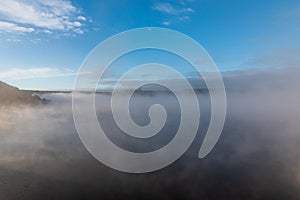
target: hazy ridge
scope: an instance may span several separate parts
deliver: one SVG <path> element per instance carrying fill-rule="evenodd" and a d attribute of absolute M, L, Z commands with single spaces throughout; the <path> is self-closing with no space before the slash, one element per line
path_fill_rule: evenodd
<path fill-rule="evenodd" d="M 46 102 L 46 100 L 45 99 L 41 99 L 38 95 L 35 95 L 35 93 L 31 91 L 27 91 L 21 90 L 16 87 L 11 86 L 1 81 L 0 82 L 0 106 L 7 105 L 29 104 L 30 104 L 34 105 L 39 104 Z"/>

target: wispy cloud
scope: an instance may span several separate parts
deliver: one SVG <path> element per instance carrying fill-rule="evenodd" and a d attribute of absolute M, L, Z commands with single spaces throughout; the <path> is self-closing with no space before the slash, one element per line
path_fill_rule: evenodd
<path fill-rule="evenodd" d="M 0 71 L 0 79 L 6 80 L 10 79 L 11 80 L 18 80 L 24 79 L 41 78 L 56 77 L 67 76 L 72 76 L 76 75 L 76 72 L 74 72 L 71 70 L 67 69 L 63 69 L 43 67 L 44 68 L 27 68 L 29 69 L 21 68 L 13 68 L 6 71 Z"/>
<path fill-rule="evenodd" d="M 76 33 L 81 33 L 84 31 L 80 28 L 84 25 L 82 23 L 87 19 L 81 14 L 81 10 L 75 6 L 68 0 L 40 0 L 32 1 L 12 0 L 7 1 L 0 1 L 0 31 L 5 32 L 13 32 L 17 33 L 24 32 L 33 32 L 37 31 L 42 32 L 49 31 L 58 31 L 65 32 L 70 31 Z"/>
<path fill-rule="evenodd" d="M 186 8 L 175 8 L 172 4 L 168 3 L 164 3 L 160 2 L 162 3 L 158 3 L 153 6 L 153 9 L 161 12 L 173 15 L 175 15 L 183 13 L 193 12 L 195 11 L 191 8 L 190 7 Z"/>
<path fill-rule="evenodd" d="M 154 10 L 164 14 L 167 15 L 168 19 L 167 20 L 163 20 L 162 23 L 163 25 L 168 26 L 175 22 L 188 20 L 190 17 L 189 15 L 194 12 L 195 12 L 193 8 L 186 6 L 188 5 L 184 2 L 183 2 L 176 4 L 172 4 L 168 2 L 161 2 L 154 4 L 152 8 Z"/>
<path fill-rule="evenodd" d="M 13 32 L 25 33 L 29 33 L 35 31 L 35 29 L 30 27 L 26 27 L 20 26 L 16 24 L 7 22 L 0 21 L 0 31 Z"/>

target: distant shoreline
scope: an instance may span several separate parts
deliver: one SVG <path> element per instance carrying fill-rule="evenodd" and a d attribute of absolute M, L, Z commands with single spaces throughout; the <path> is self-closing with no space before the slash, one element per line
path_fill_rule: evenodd
<path fill-rule="evenodd" d="M 74 92 L 71 90 L 24 90 L 22 91 L 26 91 L 39 94 L 57 93 L 62 93 L 69 94 Z M 165 90 L 136 90 L 135 93 L 140 94 L 147 94 L 152 93 L 150 94 L 157 93 L 172 93 L 171 91 Z M 209 92 L 207 88 L 202 88 L 200 89 L 194 89 L 194 92 L 197 93 L 207 93 Z M 96 91 L 95 93 L 98 94 L 110 94 L 114 91 L 112 90 L 108 91 Z M 94 93 L 95 92 L 90 91 L 82 91 L 84 90 L 78 92 L 83 93 Z M 128 90 L 123 90 L 126 91 L 130 91 Z"/>

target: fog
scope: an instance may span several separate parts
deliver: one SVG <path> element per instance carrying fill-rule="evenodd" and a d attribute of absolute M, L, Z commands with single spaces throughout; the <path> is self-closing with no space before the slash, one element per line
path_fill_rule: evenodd
<path fill-rule="evenodd" d="M 299 76 L 300 70 L 296 68 L 288 68 L 272 70 L 256 70 L 229 72 L 223 74 L 227 95 L 227 115 L 225 125 L 219 141 L 207 157 L 199 160 L 198 152 L 206 132 L 210 116 L 210 102 L 208 93 L 197 93 L 200 102 L 201 118 L 197 135 L 192 145 L 182 157 L 169 166 L 158 171 L 144 174 L 131 174 L 119 172 L 104 165 L 91 156 L 81 142 L 75 128 L 72 112 L 72 94 L 61 93 L 53 94 L 41 94 L 43 98 L 51 99 L 49 104 L 34 106 L 2 106 L 0 114 L 0 199 L 157 199 L 300 199 L 300 92 L 298 88 L 300 81 Z M 135 122 L 140 125 L 145 125 L 149 123 L 148 108 L 155 103 L 159 103 L 165 106 L 168 116 L 165 126 L 158 135 L 148 139 L 135 139 L 123 133 L 115 124 L 110 109 L 110 94 L 96 94 L 96 100 L 97 116 L 107 135 L 115 144 L 130 151 L 139 152 L 148 152 L 161 148 L 171 140 L 177 130 L 180 119 L 180 112 L 176 98 L 170 93 L 159 92 L 148 94 L 135 94 L 130 105 L 131 114 Z M 82 106 L 88 106 L 82 100 Z"/>

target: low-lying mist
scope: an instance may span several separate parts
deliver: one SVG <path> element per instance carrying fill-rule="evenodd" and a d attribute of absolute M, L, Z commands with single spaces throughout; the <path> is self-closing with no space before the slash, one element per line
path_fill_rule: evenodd
<path fill-rule="evenodd" d="M 42 94 L 43 98 L 51 99 L 51 102 L 45 105 L 29 106 L 0 106 L 0 199 L 132 199 L 293 199 L 300 199 L 300 112 L 299 69 L 290 68 L 273 70 L 256 70 L 241 72 L 228 72 L 223 75 L 227 93 L 227 115 L 224 129 L 218 142 L 210 154 L 203 159 L 198 159 L 198 152 L 206 132 L 210 116 L 210 102 L 208 93 L 198 93 L 201 115 L 200 125 L 197 136 L 188 151 L 178 160 L 166 168 L 151 173 L 141 174 L 129 174 L 116 171 L 105 166 L 92 157 L 84 147 L 81 142 L 75 128 L 72 112 L 72 95 L 63 93 L 53 94 Z M 148 108 L 155 103 L 159 103 L 165 106 L 168 114 L 165 126 L 157 136 L 146 140 L 133 138 L 123 133 L 115 124 L 110 109 L 110 94 L 96 94 L 97 116 L 104 130 L 109 133 L 108 137 L 116 144 L 127 150 L 138 152 L 148 152 L 161 148 L 170 141 L 176 132 L 180 121 L 180 111 L 178 102 L 172 93 L 160 93 L 148 95 L 142 94 L 134 94 L 130 107 L 132 118 L 138 125 L 145 125 L 149 123 Z M 82 100 L 82 107 L 89 106 Z"/>

